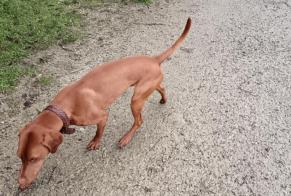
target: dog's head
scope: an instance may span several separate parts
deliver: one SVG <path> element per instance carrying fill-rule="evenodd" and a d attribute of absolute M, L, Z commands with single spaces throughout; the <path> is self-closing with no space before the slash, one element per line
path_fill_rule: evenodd
<path fill-rule="evenodd" d="M 20 171 L 19 179 L 18 180 L 20 189 L 23 190 L 31 185 L 32 182 L 36 179 L 39 172 L 45 160 L 49 153 L 55 153 L 58 147 L 63 141 L 63 136 L 59 131 L 53 130 L 31 123 L 25 126 L 24 128 L 20 129 L 19 136 L 19 143 L 17 153 L 18 157 L 22 160 L 22 165 Z"/>

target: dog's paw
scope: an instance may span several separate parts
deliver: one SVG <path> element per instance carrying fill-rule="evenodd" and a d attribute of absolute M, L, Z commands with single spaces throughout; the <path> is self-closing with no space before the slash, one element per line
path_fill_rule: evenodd
<path fill-rule="evenodd" d="M 92 140 L 87 146 L 87 149 L 90 150 L 94 150 L 99 149 L 100 145 L 100 141 L 96 141 Z"/>
<path fill-rule="evenodd" d="M 161 104 L 165 104 L 167 101 L 165 99 L 161 99 L 159 103 Z"/>
<path fill-rule="evenodd" d="M 128 143 L 129 144 L 132 139 L 132 138 L 133 137 L 128 134 L 127 134 L 121 138 L 118 143 L 118 147 L 121 148 L 125 147 Z"/>

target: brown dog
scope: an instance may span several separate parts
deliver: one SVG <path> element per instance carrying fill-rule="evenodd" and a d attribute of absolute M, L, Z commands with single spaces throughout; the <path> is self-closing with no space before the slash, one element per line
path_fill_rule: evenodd
<path fill-rule="evenodd" d="M 63 137 L 60 131 L 64 127 L 68 132 L 66 120 L 71 124 L 80 126 L 97 124 L 97 131 L 95 136 L 87 146 L 88 150 L 94 150 L 99 147 L 108 116 L 107 109 L 115 99 L 121 95 L 129 86 L 135 86 L 133 96 L 131 102 L 131 108 L 134 119 L 134 123 L 131 129 L 122 137 L 118 143 L 119 147 L 124 147 L 131 141 L 136 131 L 141 125 L 143 121 L 141 113 L 145 102 L 152 92 L 156 90 L 161 94 L 160 104 L 164 104 L 167 100 L 165 90 L 161 85 L 163 79 L 163 75 L 160 66 L 163 61 L 167 59 L 182 42 L 188 33 L 191 26 L 191 19 L 189 18 L 182 34 L 178 40 L 169 49 L 157 56 L 152 57 L 144 56 L 131 57 L 112 62 L 96 67 L 79 80 L 62 89 L 52 101 L 51 105 L 55 106 L 54 110 L 47 109 L 40 113 L 35 119 L 20 130 L 19 139 L 19 144 L 17 154 L 22 159 L 22 165 L 19 178 L 19 186 L 22 190 L 28 187 L 36 178 L 43 164 L 45 159 L 49 153 L 55 153 L 59 145 L 62 143 Z"/>

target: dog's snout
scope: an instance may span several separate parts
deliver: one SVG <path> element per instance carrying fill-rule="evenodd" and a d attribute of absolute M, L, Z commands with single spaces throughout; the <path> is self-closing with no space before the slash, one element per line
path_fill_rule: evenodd
<path fill-rule="evenodd" d="M 19 188 L 22 190 L 26 188 L 28 186 L 27 181 L 24 177 L 20 177 L 22 178 L 19 178 L 18 183 L 19 181 Z"/>

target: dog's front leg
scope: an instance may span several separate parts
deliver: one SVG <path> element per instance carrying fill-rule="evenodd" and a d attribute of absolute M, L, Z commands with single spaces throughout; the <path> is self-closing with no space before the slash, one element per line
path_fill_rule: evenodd
<path fill-rule="evenodd" d="M 90 150 L 94 150 L 99 148 L 100 146 L 101 138 L 102 138 L 105 127 L 108 117 L 108 113 L 106 110 L 103 116 L 97 126 L 97 130 L 95 135 L 93 139 L 91 141 L 87 146 L 87 149 Z"/>

